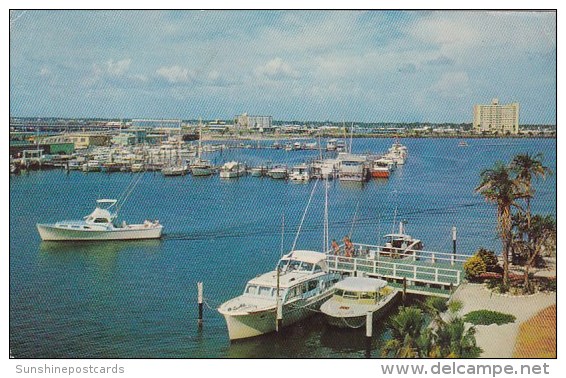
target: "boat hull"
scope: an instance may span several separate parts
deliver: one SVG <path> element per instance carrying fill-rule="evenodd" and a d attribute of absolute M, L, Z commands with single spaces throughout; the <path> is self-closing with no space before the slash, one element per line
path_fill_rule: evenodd
<path fill-rule="evenodd" d="M 230 340 L 236 340 L 259 336 L 265 334 L 270 333 L 275 331 L 276 319 L 276 311 L 274 307 L 266 310 L 241 314 L 231 314 L 224 311 L 220 311 L 225 318 L 228 330 Z M 315 310 L 319 309 L 321 304 L 332 295 L 332 289 L 319 296 L 283 305 L 283 312 L 282 327 L 286 327 L 315 314 Z"/>
<path fill-rule="evenodd" d="M 321 311 L 324 315 L 326 320 L 329 325 L 340 328 L 359 328 L 365 325 L 368 310 L 372 312 L 372 320 L 376 321 L 388 313 L 397 302 L 401 293 L 397 290 L 389 299 L 378 306 L 360 306 L 356 308 L 346 308 L 348 305 L 341 306 L 341 303 L 335 303 L 332 298 L 321 306 Z"/>
<path fill-rule="evenodd" d="M 390 174 L 390 171 L 388 170 L 376 170 L 372 171 L 372 177 L 377 178 L 389 178 Z"/>
<path fill-rule="evenodd" d="M 84 241 L 117 240 L 129 240 L 152 239 L 157 239 L 161 237 L 163 227 L 160 225 L 146 228 L 141 225 L 137 227 L 116 228 L 107 230 L 92 230 L 70 229 L 58 227 L 54 225 L 44 224 L 37 224 L 37 228 L 41 238 L 44 241 Z"/>
<path fill-rule="evenodd" d="M 270 177 L 273 179 L 286 179 L 287 177 L 287 173 L 283 171 L 271 171 L 270 173 Z"/>

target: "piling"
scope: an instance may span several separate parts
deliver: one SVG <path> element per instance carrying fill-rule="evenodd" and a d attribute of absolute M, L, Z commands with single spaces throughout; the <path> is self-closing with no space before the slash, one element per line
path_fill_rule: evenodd
<path fill-rule="evenodd" d="M 374 314 L 370 311 L 368 311 L 366 317 L 366 349 L 365 354 L 366 358 L 370 358 L 371 356 L 372 331 L 372 327 L 373 323 L 372 314 Z"/>
<path fill-rule="evenodd" d="M 199 327 L 202 326 L 203 320 L 203 282 L 197 282 L 198 300 L 198 323 Z"/>
<path fill-rule="evenodd" d="M 404 306 L 406 299 L 407 281 L 406 277 L 403 277 L 403 283 L 402 300 Z"/>
<path fill-rule="evenodd" d="M 276 323 L 276 330 L 280 335 L 282 332 L 282 328 L 283 310 L 282 301 L 280 300 L 278 300 L 277 304 Z"/>

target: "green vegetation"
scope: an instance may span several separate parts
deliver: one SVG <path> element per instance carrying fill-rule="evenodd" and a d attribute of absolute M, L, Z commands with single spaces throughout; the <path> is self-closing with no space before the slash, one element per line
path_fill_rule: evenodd
<path fill-rule="evenodd" d="M 478 278 L 487 271 L 486 267 L 486 263 L 477 255 L 473 255 L 465 262 L 463 267 L 467 278 L 473 280 Z"/>
<path fill-rule="evenodd" d="M 533 179 L 544 178 L 551 173 L 548 167 L 542 165 L 542 154 L 533 155 L 526 153 L 516 155 L 508 165 L 499 162 L 492 168 L 483 170 L 480 175 L 480 184 L 475 190 L 484 196 L 487 202 L 494 203 L 497 208 L 497 230 L 502 243 L 503 271 L 503 280 L 499 287 L 501 292 L 507 291 L 512 285 L 517 286 L 516 282 L 511 283 L 509 276 L 509 262 L 512 255 L 514 264 L 521 264 L 524 268 L 524 277 L 522 287 L 524 293 L 531 293 L 536 290 L 531 281 L 529 272 L 532 266 L 541 260 L 540 256 L 544 253 L 549 254 L 556 250 L 556 222 L 553 216 L 547 215 L 532 215 L 531 210 L 531 201 L 534 197 Z M 487 251 L 482 253 L 481 257 L 488 272 L 492 266 L 493 257 Z M 481 265 L 474 261 L 474 266 L 470 265 L 469 277 L 475 278 L 481 269 Z"/>
<path fill-rule="evenodd" d="M 479 310 L 477 311 L 473 311 L 469 313 L 464 316 L 464 320 L 475 325 L 488 325 L 495 324 L 500 325 L 515 322 L 516 318 L 512 315 L 489 310 Z"/>
<path fill-rule="evenodd" d="M 499 266 L 497 257 L 494 251 L 488 250 L 484 248 L 480 248 L 476 253 L 475 255 L 477 256 L 485 263 L 487 272 L 496 272 L 499 270 Z"/>
<path fill-rule="evenodd" d="M 387 327 L 391 333 L 391 339 L 386 342 L 381 351 L 382 357 L 411 358 L 473 358 L 480 356 L 481 350 L 476 344 L 475 333 L 475 327 L 466 325 L 464 319 L 456 313 L 463 307 L 460 301 L 454 301 L 447 304 L 445 299 L 439 298 L 429 298 L 420 306 L 425 310 L 415 307 L 403 308 L 387 322 Z M 448 309 L 449 315 L 446 320 L 440 315 Z"/>

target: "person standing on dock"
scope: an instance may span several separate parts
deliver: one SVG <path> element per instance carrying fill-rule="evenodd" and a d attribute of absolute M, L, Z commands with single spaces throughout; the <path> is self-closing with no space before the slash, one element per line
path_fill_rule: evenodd
<path fill-rule="evenodd" d="M 345 253 L 345 257 L 353 257 L 354 247 L 352 242 L 351 241 L 349 236 L 347 235 L 346 235 L 343 240 L 344 242 Z"/>

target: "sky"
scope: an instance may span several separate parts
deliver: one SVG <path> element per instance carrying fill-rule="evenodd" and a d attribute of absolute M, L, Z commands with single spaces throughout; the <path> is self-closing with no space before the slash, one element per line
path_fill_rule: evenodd
<path fill-rule="evenodd" d="M 478 11 L 76 11 L 10 11 L 10 116 L 59 117 L 230 119 L 239 114 L 270 115 L 276 120 L 386 122 L 473 122 L 473 104 L 487 104 L 495 97 L 502 103 L 520 102 L 520 124 L 556 124 L 556 16 L 555 12 Z"/>

